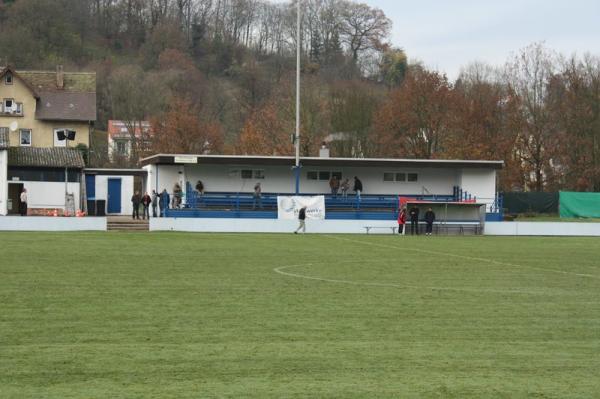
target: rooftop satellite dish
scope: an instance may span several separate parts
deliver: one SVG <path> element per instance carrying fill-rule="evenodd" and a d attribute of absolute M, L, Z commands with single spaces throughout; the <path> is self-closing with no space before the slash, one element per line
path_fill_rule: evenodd
<path fill-rule="evenodd" d="M 9 125 L 10 131 L 15 132 L 17 131 L 18 127 L 18 123 L 15 121 L 14 121 Z"/>

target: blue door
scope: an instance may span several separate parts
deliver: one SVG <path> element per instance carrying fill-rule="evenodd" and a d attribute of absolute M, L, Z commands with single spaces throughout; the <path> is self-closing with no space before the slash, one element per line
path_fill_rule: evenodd
<path fill-rule="evenodd" d="M 94 175 L 86 175 L 86 187 L 87 199 L 90 200 L 94 200 L 95 198 L 95 180 L 96 176 Z"/>
<path fill-rule="evenodd" d="M 107 209 L 107 213 L 112 214 L 121 214 L 121 179 L 109 178 L 108 181 L 108 188 Z"/>

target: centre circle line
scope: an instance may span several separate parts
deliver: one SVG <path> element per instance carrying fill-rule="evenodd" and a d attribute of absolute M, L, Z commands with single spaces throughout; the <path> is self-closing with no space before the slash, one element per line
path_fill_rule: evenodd
<path fill-rule="evenodd" d="M 312 266 L 325 263 L 315 262 L 303 264 L 281 266 L 273 269 L 274 272 L 285 276 L 309 280 L 333 283 L 361 286 L 383 287 L 411 289 L 421 289 L 437 291 L 469 292 L 478 293 L 518 294 L 533 295 L 556 295 L 555 292 L 550 293 L 524 290 L 505 290 L 487 289 L 446 287 L 428 286 L 423 286 L 405 285 L 389 283 L 366 282 L 338 279 L 331 279 L 312 276 L 288 272 L 283 270 L 300 267 Z M 360 263 L 355 261 L 344 262 L 345 263 Z"/>
<path fill-rule="evenodd" d="M 548 269 L 532 266 L 515 264 L 511 263 L 498 261 L 491 259 L 482 258 L 450 253 L 414 248 L 401 247 L 389 245 L 362 241 L 328 235 L 326 235 L 328 238 L 345 241 L 384 248 L 410 251 L 435 255 L 446 256 L 494 264 L 527 269 L 552 273 L 562 274 L 595 279 L 600 279 L 600 276 L 588 274 L 571 272 L 562 270 Z"/>

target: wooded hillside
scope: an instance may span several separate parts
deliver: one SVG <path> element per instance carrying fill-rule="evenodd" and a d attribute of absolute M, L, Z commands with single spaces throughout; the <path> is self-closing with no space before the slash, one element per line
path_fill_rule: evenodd
<path fill-rule="evenodd" d="M 374 157 L 500 159 L 507 161 L 501 176 L 501 186 L 508 190 L 542 190 L 571 189 L 600 191 L 600 58 L 596 56 L 564 57 L 537 43 L 519 51 L 501 67 L 466 62 L 464 70 L 456 81 L 449 81 L 444 74 L 416 63 L 408 64 L 405 51 L 388 43 L 392 23 L 381 10 L 348 0 L 306 0 L 302 2 L 302 155 L 315 155 L 322 140 L 329 141 L 333 156 Z M 171 152 L 261 154 L 291 154 L 293 149 L 290 137 L 294 130 L 294 86 L 296 31 L 295 3 L 273 3 L 261 0 L 0 0 L 0 65 L 9 63 L 19 69 L 53 69 L 60 63 L 68 70 L 89 70 L 98 72 L 98 129 L 105 129 L 109 118 L 131 121 L 151 120 L 154 128 L 153 148 L 135 146 L 134 160 L 152 151 Z M 98 166 L 108 161 L 97 141 L 90 158 Z"/>

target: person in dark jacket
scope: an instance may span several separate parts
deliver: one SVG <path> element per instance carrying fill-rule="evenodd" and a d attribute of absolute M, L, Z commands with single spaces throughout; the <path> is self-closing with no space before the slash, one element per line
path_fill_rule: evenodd
<path fill-rule="evenodd" d="M 362 183 L 358 178 L 356 175 L 354 178 L 354 188 L 353 190 L 355 191 L 357 199 L 360 200 L 361 196 L 361 192 L 363 191 L 363 187 Z"/>
<path fill-rule="evenodd" d="M 306 227 L 305 223 L 306 215 L 306 211 L 307 207 L 303 206 L 299 211 L 298 218 L 299 222 L 299 226 L 298 227 L 294 232 L 294 234 L 298 234 L 298 231 L 301 230 L 304 234 L 306 231 Z"/>
<path fill-rule="evenodd" d="M 431 207 L 430 206 L 425 214 L 426 230 L 426 235 L 431 235 L 432 233 L 432 227 L 435 220 L 435 213 L 433 212 Z"/>
<path fill-rule="evenodd" d="M 340 182 L 337 177 L 336 175 L 333 175 L 329 181 L 329 185 L 331 190 L 332 197 L 335 198 L 337 197 L 337 194 L 340 187 Z"/>
<path fill-rule="evenodd" d="M 415 205 L 413 205 L 410 210 L 409 212 L 411 224 L 411 235 L 418 235 L 419 233 L 419 228 L 418 224 L 419 220 L 419 208 Z"/>
<path fill-rule="evenodd" d="M 139 214 L 139 207 L 142 199 L 138 191 L 137 190 L 133 196 L 132 196 L 131 200 L 133 207 L 133 211 L 132 218 L 135 219 L 140 219 Z"/>
<path fill-rule="evenodd" d="M 195 185 L 196 191 L 197 191 L 199 195 L 204 195 L 204 185 L 202 181 L 200 180 L 198 180 L 196 186 Z"/>
<path fill-rule="evenodd" d="M 153 217 L 157 217 L 158 198 L 159 196 L 156 190 L 152 190 L 152 200 L 151 205 L 152 203 L 152 209 Z"/>
<path fill-rule="evenodd" d="M 182 202 L 183 192 L 181 186 L 177 183 L 176 182 L 173 188 L 173 197 L 172 202 L 173 200 L 172 208 L 180 208 Z"/>
<path fill-rule="evenodd" d="M 142 197 L 141 202 L 143 206 L 143 214 L 142 218 L 145 220 L 146 218 L 150 219 L 149 211 L 149 207 L 152 202 L 152 200 L 148 193 L 146 192 Z"/>
<path fill-rule="evenodd" d="M 257 182 L 254 187 L 253 202 L 252 210 L 255 210 L 257 205 L 261 210 L 263 209 L 262 200 L 262 192 L 261 183 Z"/>
<path fill-rule="evenodd" d="M 164 190 L 161 192 L 159 200 L 160 214 L 161 217 L 165 217 L 165 213 L 167 208 L 169 208 L 170 198 L 169 194 L 167 193 L 166 189 L 162 189 Z"/>

